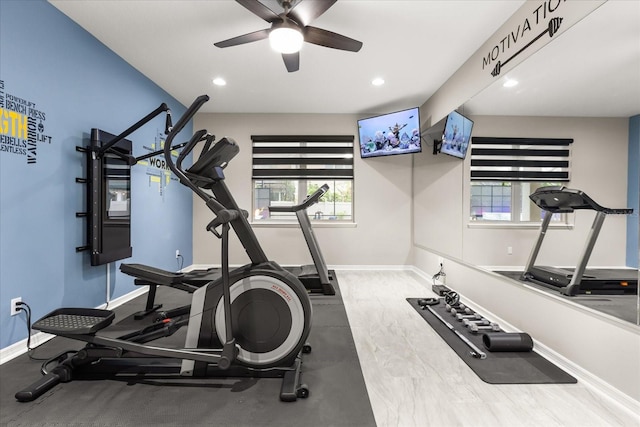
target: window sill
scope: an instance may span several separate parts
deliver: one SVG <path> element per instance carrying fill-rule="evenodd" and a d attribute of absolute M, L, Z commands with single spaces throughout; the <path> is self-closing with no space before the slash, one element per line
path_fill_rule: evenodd
<path fill-rule="evenodd" d="M 484 221 L 474 221 L 466 223 L 468 228 L 501 229 L 539 229 L 542 223 L 534 222 L 523 222 L 519 223 L 513 222 L 502 222 L 494 221 L 496 222 Z M 550 223 L 548 229 L 564 229 L 571 230 L 574 228 L 574 224 L 570 223 L 565 223 L 557 224 Z"/>

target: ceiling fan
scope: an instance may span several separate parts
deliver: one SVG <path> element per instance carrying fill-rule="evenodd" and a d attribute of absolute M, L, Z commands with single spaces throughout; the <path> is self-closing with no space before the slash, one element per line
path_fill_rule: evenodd
<path fill-rule="evenodd" d="M 361 42 L 333 32 L 308 25 L 312 21 L 320 16 L 335 4 L 337 0 L 277 0 L 283 10 L 279 15 L 258 0 L 235 0 L 254 14 L 271 24 L 270 28 L 246 34 L 213 44 L 220 48 L 224 48 L 253 42 L 269 38 L 272 47 L 281 53 L 288 72 L 294 72 L 299 70 L 299 51 L 302 43 L 306 42 L 326 47 L 353 52 L 359 51 L 363 44 Z M 280 42 L 285 46 L 276 44 Z"/>

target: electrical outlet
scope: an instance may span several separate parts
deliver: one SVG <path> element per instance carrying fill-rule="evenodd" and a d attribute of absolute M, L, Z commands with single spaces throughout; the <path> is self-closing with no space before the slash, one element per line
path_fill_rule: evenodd
<path fill-rule="evenodd" d="M 513 254 L 513 250 L 512 246 L 508 246 L 507 249 L 507 253 L 508 255 L 512 255 Z"/>
<path fill-rule="evenodd" d="M 18 304 L 18 303 L 22 302 L 21 296 L 17 298 L 11 299 L 11 316 L 17 315 L 21 309 Z"/>
<path fill-rule="evenodd" d="M 176 255 L 175 253 L 176 258 L 179 258 L 180 256 L 180 251 L 178 250 L 176 250 Z"/>

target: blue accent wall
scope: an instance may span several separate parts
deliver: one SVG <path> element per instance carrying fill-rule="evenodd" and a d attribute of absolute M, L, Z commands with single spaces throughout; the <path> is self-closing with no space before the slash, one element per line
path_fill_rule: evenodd
<path fill-rule="evenodd" d="M 76 252 L 76 247 L 86 245 L 86 219 L 76 217 L 76 212 L 86 211 L 85 185 L 74 182 L 77 177 L 86 177 L 84 154 L 76 151 L 76 146 L 88 146 L 91 127 L 118 135 L 165 102 L 172 109 L 174 123 L 186 108 L 46 1 L 2 1 L 0 6 L 0 178 L 0 349 L 27 338 L 25 314 L 10 316 L 10 300 L 19 297 L 31 307 L 34 320 L 59 307 L 94 307 L 135 290 L 132 278 L 119 272 L 119 262 L 91 267 L 88 252 Z M 133 257 L 123 261 L 148 264 L 169 270 L 177 270 L 176 249 L 180 250 L 186 266 L 192 264 L 192 193 L 176 181 L 166 169 L 148 163 L 135 165 L 132 170 L 132 236 Z M 148 153 L 150 148 L 158 145 L 164 129 L 163 113 L 131 135 L 136 157 Z M 191 123 L 174 142 L 182 142 L 190 137 L 193 128 Z"/>
<path fill-rule="evenodd" d="M 634 209 L 634 213 L 628 217 L 626 262 L 627 266 L 639 268 L 640 214 L 640 118 L 640 114 L 630 118 L 629 123 L 628 190 L 628 206 Z"/>

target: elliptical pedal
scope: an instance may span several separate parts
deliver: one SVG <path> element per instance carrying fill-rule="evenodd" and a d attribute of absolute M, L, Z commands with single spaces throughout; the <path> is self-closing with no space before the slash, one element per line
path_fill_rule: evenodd
<path fill-rule="evenodd" d="M 93 334 L 102 329 L 110 325 L 115 317 L 115 313 L 109 310 L 78 308 L 60 308 L 48 314 L 33 324 L 32 328 L 47 333 L 58 335 L 82 335 Z"/>

